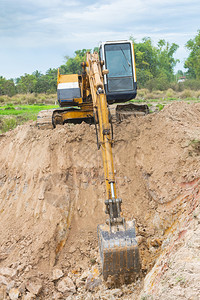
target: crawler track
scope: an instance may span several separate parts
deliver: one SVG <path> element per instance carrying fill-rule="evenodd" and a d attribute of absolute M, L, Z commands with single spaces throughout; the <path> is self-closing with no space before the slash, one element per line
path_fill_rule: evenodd
<path fill-rule="evenodd" d="M 52 117 L 54 109 L 49 109 L 51 110 L 44 110 L 40 111 L 37 117 L 37 125 L 39 129 L 53 129 Z"/>

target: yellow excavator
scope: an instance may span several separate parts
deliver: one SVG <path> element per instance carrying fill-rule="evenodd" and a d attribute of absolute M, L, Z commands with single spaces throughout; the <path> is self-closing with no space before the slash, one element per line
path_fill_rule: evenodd
<path fill-rule="evenodd" d="M 123 103 L 135 98 L 137 91 L 136 73 L 134 51 L 133 45 L 131 41 L 110 41 L 101 43 L 99 49 L 99 53 L 95 52 L 86 54 L 86 61 L 82 63 L 82 74 L 61 75 L 58 69 L 57 88 L 57 95 L 60 108 L 52 111 L 41 111 L 38 116 L 37 121 L 38 127 L 56 127 L 57 124 L 63 124 L 67 122 L 80 123 L 84 121 L 95 124 L 97 140 L 97 147 L 101 150 L 102 154 L 107 196 L 105 201 L 106 213 L 109 217 L 105 224 L 98 225 L 97 229 L 102 267 L 103 279 L 107 280 L 109 276 L 117 277 L 122 275 L 128 277 L 139 273 L 140 269 L 140 265 L 139 252 L 137 244 L 134 220 L 126 221 L 121 215 L 121 207 L 122 201 L 117 195 L 116 190 L 112 151 L 113 141 L 113 127 L 112 122 L 113 118 L 120 120 L 130 114 L 144 114 L 148 113 L 148 105 L 136 105 L 132 103 L 124 104 Z M 114 109 L 110 108 L 113 103 Z"/>

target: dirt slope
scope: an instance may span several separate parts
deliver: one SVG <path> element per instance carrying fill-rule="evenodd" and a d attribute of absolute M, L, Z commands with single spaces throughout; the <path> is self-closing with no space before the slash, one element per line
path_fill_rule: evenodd
<path fill-rule="evenodd" d="M 135 289 L 135 284 L 116 289 L 109 289 L 101 280 L 101 270 L 96 233 L 97 224 L 104 222 L 106 218 L 104 211 L 105 190 L 101 154 L 96 148 L 95 128 L 86 124 L 58 126 L 55 130 L 38 130 L 33 122 L 22 126 L 0 137 L 0 299 L 19 299 L 67 299 L 108 299 L 142 297 L 160 297 L 162 290 L 160 280 L 165 273 L 161 266 L 163 261 L 168 261 L 170 255 L 176 273 L 176 253 L 181 249 L 188 249 L 187 242 L 178 243 L 182 237 L 181 232 L 190 228 L 190 237 L 198 230 L 200 165 L 200 104 L 173 103 L 165 108 L 159 113 L 143 117 L 132 117 L 119 124 L 114 123 L 115 143 L 113 150 L 118 194 L 123 200 L 123 213 L 128 220 L 135 217 L 142 264 L 142 273 Z M 165 286 L 167 296 L 173 288 L 169 286 Z M 140 291 L 143 287 L 143 278 L 152 269 L 144 281 L 144 288 L 139 297 Z M 198 286 L 193 296 L 198 297 Z M 199 253 L 198 245 L 194 250 Z M 19 298 L 12 298 L 15 294 Z M 187 233 L 183 238 L 187 238 Z"/>

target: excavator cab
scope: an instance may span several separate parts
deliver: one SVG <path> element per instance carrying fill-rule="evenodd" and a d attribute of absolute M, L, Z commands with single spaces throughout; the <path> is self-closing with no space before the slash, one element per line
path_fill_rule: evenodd
<path fill-rule="evenodd" d="M 114 41 L 110 42 L 102 42 L 100 46 L 99 51 L 100 60 L 104 61 L 103 70 L 108 69 L 109 73 L 104 75 L 104 86 L 107 98 L 108 104 L 126 102 L 136 97 L 137 91 L 136 75 L 135 66 L 135 60 L 134 56 L 133 43 L 130 41 Z"/>

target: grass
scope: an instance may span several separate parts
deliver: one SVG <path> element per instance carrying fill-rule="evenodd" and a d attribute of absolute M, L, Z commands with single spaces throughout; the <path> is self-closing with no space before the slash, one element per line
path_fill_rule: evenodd
<path fill-rule="evenodd" d="M 164 107 L 164 105 L 159 103 L 159 104 L 156 105 L 156 106 L 160 112 Z"/>
<path fill-rule="evenodd" d="M 186 282 L 186 280 L 183 276 L 180 276 L 176 277 L 176 283 L 182 283 L 182 284 Z"/>
<path fill-rule="evenodd" d="M 196 155 L 200 155 L 200 140 L 199 140 L 193 139 L 195 140 L 191 140 L 189 144 L 189 146 L 192 146 L 193 150 L 191 151 L 189 151 L 189 155 L 192 156 L 194 155 L 192 154 Z"/>
<path fill-rule="evenodd" d="M 179 91 L 174 91 L 174 90 L 170 88 L 170 89 L 163 91 L 156 91 L 156 90 L 151 92 L 147 89 L 139 89 L 137 92 L 137 98 L 135 99 L 142 99 L 143 101 L 147 101 L 152 99 L 163 100 L 168 100 L 166 101 L 173 100 L 180 100 L 190 99 L 194 100 L 198 102 L 200 101 L 200 90 L 196 91 L 188 89 L 178 92 Z"/>
<path fill-rule="evenodd" d="M 11 103 L 14 105 L 19 105 L 44 104 L 55 104 L 55 102 L 57 98 L 56 94 L 40 94 L 32 93 L 30 94 L 17 94 L 12 97 L 5 95 L 0 96 L 0 105 L 6 105 L 7 103 Z"/>
<path fill-rule="evenodd" d="M 7 103 L 6 105 L 2 106 L 0 106 L 0 134 L 1 134 L 9 130 L 13 129 L 18 125 L 20 125 L 30 120 L 36 121 L 39 111 L 49 109 L 56 108 L 59 106 L 57 105 L 48 105 L 40 103 L 31 105 L 18 105 L 16 106 L 12 103 Z"/>
<path fill-rule="evenodd" d="M 0 115 L 9 116 L 17 116 L 19 115 L 27 117 L 28 119 L 32 119 L 33 116 L 33 120 L 36 120 L 37 115 L 39 111 L 43 110 L 50 109 L 58 107 L 58 105 L 49 105 L 41 104 L 25 105 L 21 105 L 13 106 L 15 105 L 8 103 L 10 104 L 8 104 L 4 106 L 0 106 Z M 29 118 L 30 117 L 32 118 Z"/>
<path fill-rule="evenodd" d="M 38 115 L 39 111 L 59 107 L 55 103 L 57 98 L 56 94 L 40 94 L 33 93 L 29 94 L 17 94 L 12 97 L 5 95 L 0 96 L 0 134 L 1 134 L 11 129 L 13 129 L 18 125 L 22 124 L 29 120 L 36 120 Z"/>
<path fill-rule="evenodd" d="M 29 120 L 36 120 L 38 115 L 39 111 L 58 107 L 59 106 L 54 104 L 57 98 L 56 94 L 37 94 L 34 93 L 30 94 L 18 94 L 12 97 L 9 97 L 5 95 L 0 96 L 0 134 L 14 128 L 18 125 L 20 125 Z M 140 104 L 146 104 L 149 106 L 150 112 L 161 111 L 165 105 L 174 101 L 183 101 L 191 103 L 200 102 L 200 91 L 194 91 L 187 89 L 180 92 L 174 91 L 173 89 L 169 89 L 165 91 L 153 91 L 151 92 L 147 89 L 140 89 L 137 91 L 137 95 L 136 99 L 131 100 L 131 102 Z"/>
<path fill-rule="evenodd" d="M 3 119 L 3 121 L 0 117 L 0 133 L 4 133 L 5 132 L 13 129 L 17 126 L 17 122 L 16 118 L 11 118 Z"/>
<path fill-rule="evenodd" d="M 159 111 L 163 109 L 165 105 L 173 102 L 184 101 L 188 103 L 195 103 L 200 102 L 200 89 L 199 91 L 195 91 L 187 89 L 186 89 L 180 92 L 174 91 L 173 89 L 169 89 L 165 91 L 153 91 L 151 92 L 147 89 L 139 89 L 137 92 L 137 96 L 135 99 L 131 100 L 131 102 L 141 104 L 147 104 L 149 107 L 150 112 L 154 112 Z"/>

